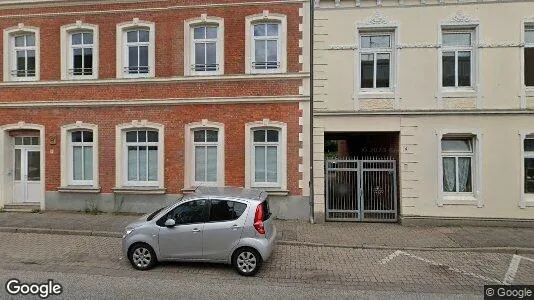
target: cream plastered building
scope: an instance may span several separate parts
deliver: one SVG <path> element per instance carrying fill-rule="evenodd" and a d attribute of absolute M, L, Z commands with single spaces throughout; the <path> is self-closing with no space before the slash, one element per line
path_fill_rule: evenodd
<path fill-rule="evenodd" d="M 534 217 L 534 54 L 534 1 L 458 1 L 323 0 L 314 2 L 314 79 L 313 83 L 314 107 L 313 133 L 314 203 L 315 221 L 358 218 L 353 214 L 344 215 L 328 214 L 328 209 L 343 208 L 332 189 L 324 186 L 335 176 L 324 169 L 330 165 L 324 160 L 342 157 L 354 159 L 385 157 L 395 160 L 395 189 L 390 189 L 397 213 L 396 220 L 408 223 L 437 222 L 460 223 L 472 222 L 489 224 L 499 222 L 532 226 Z M 370 189 L 382 195 L 383 188 L 377 184 Z M 349 209 L 358 210 L 359 205 L 348 205 Z"/>

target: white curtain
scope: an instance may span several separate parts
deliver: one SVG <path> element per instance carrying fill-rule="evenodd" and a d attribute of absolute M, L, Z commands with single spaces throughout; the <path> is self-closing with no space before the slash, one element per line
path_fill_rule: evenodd
<path fill-rule="evenodd" d="M 206 172 L 205 147 L 203 146 L 196 146 L 195 149 L 195 181 L 196 181 L 200 182 L 205 181 L 206 175 L 205 170 Z"/>
<path fill-rule="evenodd" d="M 129 146 L 128 149 L 128 180 L 131 181 L 137 181 L 137 147 L 135 146 Z"/>
<path fill-rule="evenodd" d="M 149 147 L 148 148 L 148 180 L 151 181 L 157 181 L 158 179 L 158 174 L 157 176 L 158 170 L 158 147 L 156 146 L 151 146 Z"/>
<path fill-rule="evenodd" d="M 83 146 L 83 152 L 84 158 L 83 156 L 84 172 L 84 180 L 92 180 L 93 178 L 93 147 L 89 146 L 85 146 L 84 148 Z"/>
<path fill-rule="evenodd" d="M 461 192 L 471 192 L 471 158 L 465 157 L 461 157 L 459 158 L 458 159 L 458 179 L 459 183 L 458 184 L 459 186 L 458 191 Z"/>
<path fill-rule="evenodd" d="M 81 146 L 76 146 L 74 147 L 73 148 L 73 179 L 76 180 L 83 180 L 83 170 L 82 166 L 83 160 L 82 154 L 83 154 Z"/>
<path fill-rule="evenodd" d="M 267 148 L 267 157 L 266 170 L 267 168 L 266 181 L 269 182 L 277 182 L 278 161 L 277 162 L 278 156 L 277 146 L 270 146 L 268 147 Z"/>
<path fill-rule="evenodd" d="M 267 147 L 261 146 L 256 146 L 255 149 L 255 181 L 258 182 L 264 182 L 266 181 L 265 172 L 265 162 L 266 154 L 265 156 L 266 148 Z"/>
<path fill-rule="evenodd" d="M 215 146 L 209 146 L 208 145 L 206 154 L 207 156 L 206 161 L 207 159 L 206 174 L 206 181 L 209 182 L 216 182 L 217 180 L 217 147 Z"/>
<path fill-rule="evenodd" d="M 455 184 L 456 182 L 455 158 L 453 157 L 444 157 L 443 160 L 443 191 L 446 192 L 455 192 L 456 190 Z"/>
<path fill-rule="evenodd" d="M 140 146 L 139 149 L 139 181 L 147 181 L 147 147 L 145 146 Z"/>

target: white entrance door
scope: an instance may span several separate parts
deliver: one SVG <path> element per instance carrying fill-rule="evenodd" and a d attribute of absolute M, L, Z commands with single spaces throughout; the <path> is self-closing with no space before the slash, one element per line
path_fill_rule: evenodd
<path fill-rule="evenodd" d="M 35 137 L 17 137 L 14 150 L 14 175 L 13 180 L 14 194 L 13 203 L 23 203 L 30 202 L 37 203 L 41 202 L 42 181 L 41 176 L 41 159 L 39 143 L 39 138 Z"/>

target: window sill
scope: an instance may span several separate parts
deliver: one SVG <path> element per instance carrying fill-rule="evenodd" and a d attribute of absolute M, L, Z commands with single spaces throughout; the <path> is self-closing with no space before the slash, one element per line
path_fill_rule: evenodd
<path fill-rule="evenodd" d="M 57 191 L 63 193 L 100 193 L 101 189 L 100 187 L 89 186 L 85 186 L 79 185 L 81 186 L 72 185 L 68 185 L 70 186 L 64 186 L 57 188 Z"/>
<path fill-rule="evenodd" d="M 274 74 L 287 73 L 284 70 L 280 69 L 275 69 L 271 70 L 263 71 L 254 70 L 250 70 L 249 74 L 252 75 L 259 75 L 270 74 Z"/>
<path fill-rule="evenodd" d="M 394 92 L 392 91 L 361 91 L 358 95 L 358 99 L 387 99 L 391 100 L 394 99 Z"/>
<path fill-rule="evenodd" d="M 444 205 L 478 205 L 478 199 L 473 196 L 465 195 L 457 195 L 459 196 L 447 195 L 449 196 L 445 196 L 442 198 L 440 203 Z"/>
<path fill-rule="evenodd" d="M 219 71 L 191 71 L 185 76 L 193 77 L 212 76 L 219 76 L 224 75 L 224 73 Z"/>
<path fill-rule="evenodd" d="M 166 193 L 166 189 L 165 188 L 155 187 L 116 187 L 112 189 L 114 193 L 119 194 L 144 194 L 161 195 Z"/>
<path fill-rule="evenodd" d="M 262 190 L 266 192 L 267 192 L 268 195 L 277 196 L 286 196 L 290 193 L 289 192 L 288 190 L 283 190 L 278 188 L 266 187 L 268 188 L 262 187 L 251 187 L 253 188 Z"/>
<path fill-rule="evenodd" d="M 525 86 L 525 95 L 528 97 L 533 97 L 534 95 L 534 86 Z"/>
<path fill-rule="evenodd" d="M 457 88 L 459 89 L 451 88 L 443 88 L 442 93 L 442 97 L 445 98 L 473 98 L 477 96 L 477 91 L 474 89 L 467 89 Z"/>

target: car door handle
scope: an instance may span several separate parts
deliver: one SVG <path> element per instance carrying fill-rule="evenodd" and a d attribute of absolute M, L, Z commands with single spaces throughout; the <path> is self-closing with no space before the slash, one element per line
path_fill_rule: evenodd
<path fill-rule="evenodd" d="M 201 229 L 196 228 L 191 231 L 195 233 L 200 232 L 200 230 Z"/>
<path fill-rule="evenodd" d="M 229 229 L 236 230 L 239 228 L 241 228 L 236 224 L 234 225 Z"/>

